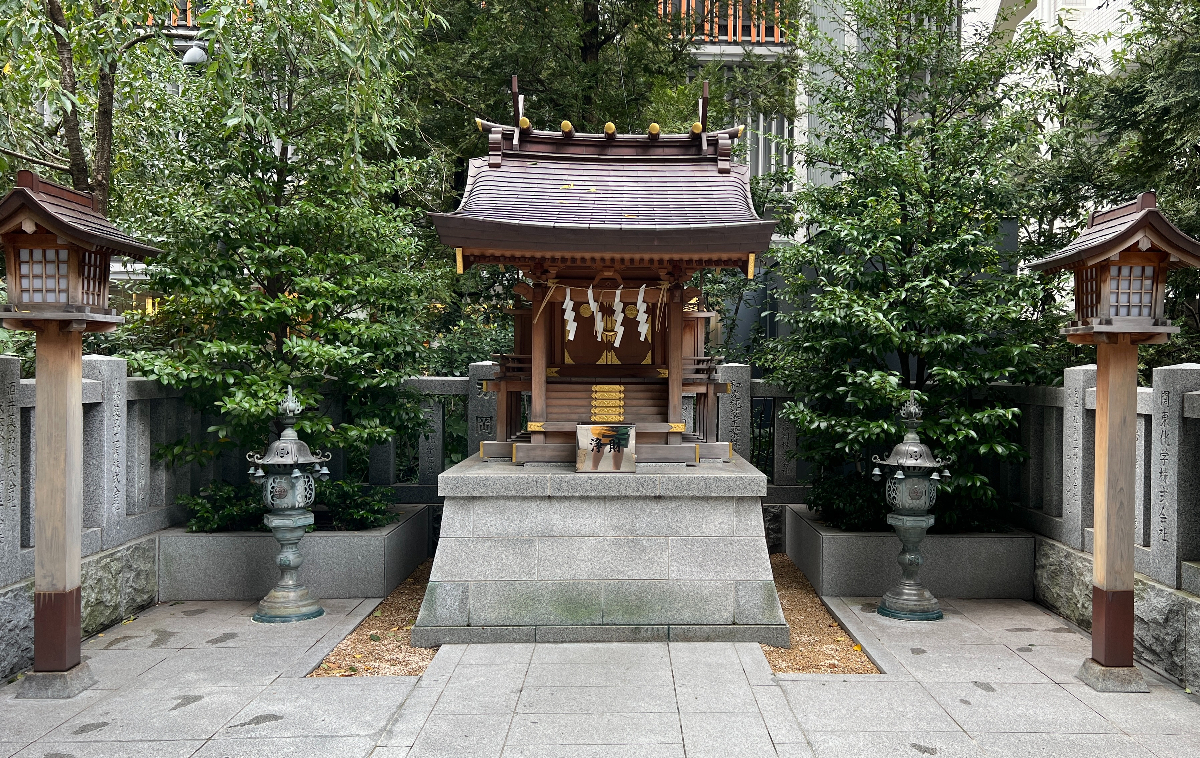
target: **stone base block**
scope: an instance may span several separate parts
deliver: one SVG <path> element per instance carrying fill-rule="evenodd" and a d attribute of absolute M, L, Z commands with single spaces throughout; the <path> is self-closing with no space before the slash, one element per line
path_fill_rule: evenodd
<path fill-rule="evenodd" d="M 1076 677 L 1096 691 L 1101 692 L 1134 693 L 1148 693 L 1150 689 L 1140 671 L 1135 667 L 1109 667 L 1101 665 L 1094 658 L 1088 658 L 1083 663 Z"/>
<path fill-rule="evenodd" d="M 16 697 L 20 699 L 70 699 L 95 685 L 97 681 L 90 668 L 89 664 L 85 661 L 64 672 L 30 672 L 21 680 Z"/>
<path fill-rule="evenodd" d="M 598 642 L 709 642 L 713 641 L 762 643 L 779 647 L 788 647 L 790 643 L 790 629 L 785 625 L 627 625 L 476 627 L 413 627 L 412 644 L 418 647 L 433 647 L 445 644 L 470 644 L 526 642 L 557 643 Z"/>
<path fill-rule="evenodd" d="M 785 506 L 785 552 L 807 577 L 820 596 L 861 597 L 880 597 L 900 581 L 902 575 L 896 559 L 902 545 L 897 536 L 889 532 L 845 532 L 820 523 L 806 505 Z M 935 597 L 1034 599 L 1035 539 L 1030 533 L 1002 533 L 934 534 L 926 537 L 920 546 L 924 560 L 919 579 Z"/>
<path fill-rule="evenodd" d="M 1200 688 L 1200 598 L 1190 592 L 1168 587 L 1142 574 L 1134 574 L 1134 635 L 1135 661 L 1195 689 Z M 1092 595 L 1093 561 L 1091 555 L 1048 538 L 1038 537 L 1035 583 L 1036 600 L 1086 631 L 1092 628 Z"/>
<path fill-rule="evenodd" d="M 566 467 L 533 468 L 479 459 L 477 455 L 443 473 L 439 485 L 445 500 L 440 538 L 428 587 L 413 633 L 413 643 L 426 646 L 456 642 L 501 641 L 644 641 L 668 639 L 758 641 L 787 646 L 789 635 L 773 580 L 766 543 L 761 499 L 766 490 L 765 477 L 742 459 L 675 468 L 642 468 L 631 474 L 579 474 Z"/>

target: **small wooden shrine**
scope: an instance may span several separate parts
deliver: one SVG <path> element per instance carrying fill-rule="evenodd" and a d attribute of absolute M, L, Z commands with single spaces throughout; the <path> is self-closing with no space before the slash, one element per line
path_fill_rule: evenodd
<path fill-rule="evenodd" d="M 468 266 L 487 264 L 518 267 L 526 280 L 516 290 L 530 305 L 515 309 L 515 354 L 498 356 L 500 370 L 484 389 L 498 393 L 496 441 L 481 443 L 480 457 L 510 458 L 515 462 L 567 462 L 576 460 L 576 424 L 621 423 L 637 425 L 637 462 L 685 462 L 732 457 L 728 443 L 716 443 L 717 395 L 728 388 L 717 380 L 713 358 L 705 355 L 705 336 L 712 313 L 704 310 L 702 293 L 686 284 L 702 268 L 737 268 L 753 277 L 755 254 L 769 248 L 775 222 L 757 217 L 751 198 L 748 169 L 731 161 L 732 146 L 744 129 L 706 130 L 706 99 L 701 101 L 701 117 L 686 134 L 665 134 L 653 123 L 645 134 L 618 134 L 611 121 L 600 134 L 577 133 L 566 120 L 558 131 L 535 130 L 524 116 L 514 82 L 514 125 L 476 121 L 488 136 L 489 154 L 471 161 L 464 198 L 456 212 L 432 215 L 443 243 L 456 249 L 460 273 Z M 692 432 L 684 417 L 684 394 L 696 395 L 696 419 Z"/>

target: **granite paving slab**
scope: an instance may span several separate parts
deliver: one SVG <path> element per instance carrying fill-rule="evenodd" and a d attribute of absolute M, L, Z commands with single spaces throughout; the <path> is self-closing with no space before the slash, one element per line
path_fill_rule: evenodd
<path fill-rule="evenodd" d="M 980 758 L 987 755 L 974 740 L 961 731 L 945 732 L 918 731 L 906 732 L 828 732 L 815 731 L 807 733 L 816 758 L 921 758 L 925 756 L 936 756 L 940 758 Z M 1015 753 L 1003 753 L 1008 756 L 1019 755 Z"/>
<path fill-rule="evenodd" d="M 92 689 L 114 690 L 122 688 L 143 673 L 172 656 L 172 651 L 160 649 L 134 649 L 130 650 L 114 649 L 112 650 L 88 650 L 82 653 L 81 659 L 88 663 L 98 683 Z"/>
<path fill-rule="evenodd" d="M 884 643 L 912 674 L 915 679 L 924 682 L 968 682 L 977 681 L 1045 683 L 1051 681 L 1047 676 L 1004 645 L 936 644 L 925 642 L 918 644 L 909 642 L 899 643 L 886 639 Z"/>
<path fill-rule="evenodd" d="M 884 671 L 877 675 L 772 674 L 759 645 L 727 642 L 555 643 L 443 645 L 422 677 L 303 678 L 379 601 L 331 601 L 324 621 L 280 626 L 251 624 L 252 603 L 165 603 L 88 641 L 87 653 L 101 684 L 70 701 L 16 701 L 17 686 L 0 687 L 0 756 L 124 756 L 420 758 L 424 756 L 690 758 L 701 756 L 887 757 L 1030 756 L 1165 758 L 1200 758 L 1200 699 L 1153 674 L 1150 694 L 1096 694 L 1072 676 L 1088 649 L 1088 638 L 1048 613 L 1025 601 L 948 600 L 945 622 L 907 624 L 877 617 L 872 598 L 832 598 L 826 603 Z M 1058 644 L 1017 644 L 1021 638 L 1043 634 Z"/>
<path fill-rule="evenodd" d="M 399 705 L 415 685 L 415 677 L 354 677 L 350 678 L 318 678 L 277 682 L 264 690 L 230 719 L 216 735 L 220 738 L 292 737 L 372 735 L 381 734 Z"/>
<path fill-rule="evenodd" d="M 867 732 L 928 731 L 935 732 L 956 731 L 959 727 L 920 682 L 859 682 L 847 678 L 833 681 L 789 681 L 780 683 L 803 731 L 844 731 Z"/>
<path fill-rule="evenodd" d="M 89 690 L 69 700 L 23 700 L 15 698 L 18 687 L 14 684 L 0 689 L 0 735 L 5 743 L 16 743 L 21 747 L 40 738 L 80 712 L 109 698 L 114 693 L 104 690 Z"/>
<path fill-rule="evenodd" d="M 205 744 L 203 740 L 161 740 L 132 742 L 120 741 L 90 742 L 39 742 L 31 745 L 15 754 L 15 758 L 63 758 L 68 755 L 74 758 L 143 758 L 148 755 L 157 758 L 187 758 L 196 754 Z"/>
<path fill-rule="evenodd" d="M 1164 735 L 1137 735 L 1136 740 L 1159 758 L 1200 758 L 1200 741 L 1192 735 L 1168 734 Z"/>
<path fill-rule="evenodd" d="M 930 683 L 926 685 L 931 694 L 961 728 L 969 732 L 1087 733 L 1113 733 L 1119 731 L 1118 727 L 1081 701 L 1061 685 L 1050 683 L 1041 684 L 972 682 L 968 683 Z"/>
<path fill-rule="evenodd" d="M 266 737 L 244 738 L 214 738 L 206 743 L 192 755 L 196 758 L 316 758 L 324 756 L 343 758 L 362 758 L 375 755 L 376 744 L 373 736 L 332 737 L 328 736 L 298 737 L 274 738 Z"/>
<path fill-rule="evenodd" d="M 1200 744 L 1200 697 L 1166 686 L 1151 687 L 1149 693 L 1100 693 L 1083 684 L 1064 684 L 1064 689 L 1124 732 L 1131 734 L 1190 734 Z"/>
<path fill-rule="evenodd" d="M 502 752 L 503 758 L 685 758 L 685 753 L 683 744 L 653 744 L 649 745 L 566 745 L 562 746 L 544 745 L 507 745 Z"/>
<path fill-rule="evenodd" d="M 269 685 L 304 653 L 303 649 L 282 648 L 265 654 L 262 648 L 227 648 L 216 647 L 205 649 L 183 649 L 144 672 L 139 683 L 147 687 L 184 686 L 214 686 Z M 126 651 L 105 651 L 115 653 Z"/>
<path fill-rule="evenodd" d="M 1098 735 L 1090 734 L 1043 734 L 986 733 L 974 735 L 976 741 L 989 755 L 1004 756 L 1027 756 L 1034 758 L 1150 758 L 1164 755 L 1152 751 L 1129 735 L 1117 734 Z"/>
<path fill-rule="evenodd" d="M 232 687 L 185 687 L 169 686 L 149 689 L 129 688 L 114 693 L 53 729 L 45 738 L 49 741 L 98 742 L 110 741 L 205 740 L 262 692 L 262 686 Z"/>

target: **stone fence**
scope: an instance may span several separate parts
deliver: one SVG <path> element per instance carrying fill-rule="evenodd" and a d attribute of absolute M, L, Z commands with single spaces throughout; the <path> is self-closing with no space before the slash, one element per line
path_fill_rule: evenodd
<path fill-rule="evenodd" d="M 1152 387 L 1138 388 L 1134 499 L 1135 523 L 1135 648 L 1139 660 L 1192 687 L 1200 685 L 1200 545 L 1200 364 L 1186 364 L 1153 369 Z M 1096 368 L 1090 365 L 1066 369 L 1063 387 L 1009 386 L 1001 388 L 1021 412 L 1018 436 L 1029 457 L 1019 465 L 997 465 L 987 472 L 1001 497 L 1015 504 L 1015 525 L 1036 534 L 1034 587 L 1035 599 L 1086 630 L 1091 626 Z"/>
<path fill-rule="evenodd" d="M 194 493 L 203 486 L 204 471 L 196 464 L 173 467 L 153 455 L 158 446 L 190 434 L 193 438 L 204 435 L 200 415 L 185 404 L 180 394 L 150 380 L 127 376 L 125 360 L 91 355 L 83 357 L 83 555 L 88 556 L 118 547 L 184 520 L 184 513 L 174 505 L 177 494 Z M 20 362 L 16 357 L 0 356 L 0 579 L 0 589 L 33 575 L 36 445 L 35 381 L 20 379 Z"/>
<path fill-rule="evenodd" d="M 1153 387 L 1138 388 L 1136 435 L 1135 504 L 1135 570 L 1166 586 L 1200 594 L 1200 363 L 1153 369 Z M 1024 464 L 993 468 L 991 477 L 1002 498 L 1018 504 L 1016 520 L 1019 526 L 1085 553 L 1092 552 L 1093 494 L 1096 381 L 1094 365 L 1066 369 L 1063 387 L 1004 387 L 1005 391 L 1020 411 L 1019 440 L 1030 456 Z"/>

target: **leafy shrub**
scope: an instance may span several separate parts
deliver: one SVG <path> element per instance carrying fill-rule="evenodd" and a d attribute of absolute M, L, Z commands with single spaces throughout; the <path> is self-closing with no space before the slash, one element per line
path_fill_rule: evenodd
<path fill-rule="evenodd" d="M 266 530 L 262 517 L 268 512 L 262 502 L 260 487 L 250 484 L 237 486 L 219 482 L 202 489 L 199 496 L 181 495 L 175 500 L 186 507 L 188 514 L 187 530 L 191 532 L 207 532 L 253 530 Z"/>
<path fill-rule="evenodd" d="M 397 519 L 397 514 L 391 511 L 392 500 L 389 496 L 391 491 L 383 488 L 364 487 L 356 482 L 343 480 L 339 481 L 317 482 L 316 495 L 317 503 L 326 507 L 331 515 L 335 529 L 343 530 L 355 530 L 368 529 L 386 525 Z"/>

